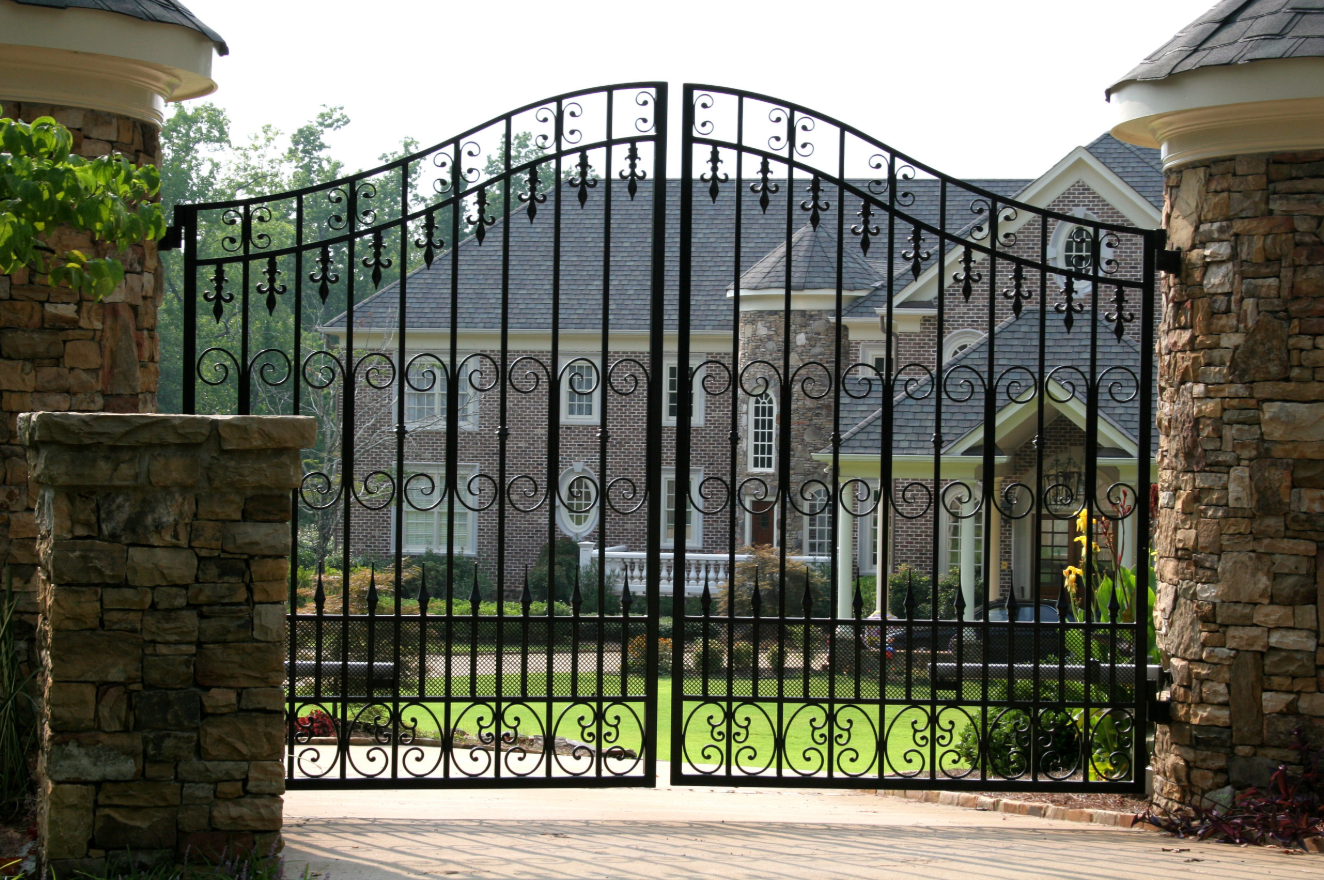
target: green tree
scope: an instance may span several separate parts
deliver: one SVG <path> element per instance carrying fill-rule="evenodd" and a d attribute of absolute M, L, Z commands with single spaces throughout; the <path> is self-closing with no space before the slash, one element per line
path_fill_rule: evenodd
<path fill-rule="evenodd" d="M 0 274 L 8 274 L 22 268 L 47 277 L 52 285 L 66 284 L 98 299 L 110 293 L 124 278 L 124 267 L 113 253 L 164 234 L 165 224 L 160 206 L 153 201 L 160 188 L 160 175 L 154 166 L 137 167 L 117 153 L 89 160 L 72 154 L 73 135 L 51 117 L 40 117 L 30 124 L 0 118 Z M 70 245 L 81 244 L 89 250 L 105 242 L 112 252 L 93 257 Z M 86 236 L 65 237 L 61 230 L 68 228 Z"/>

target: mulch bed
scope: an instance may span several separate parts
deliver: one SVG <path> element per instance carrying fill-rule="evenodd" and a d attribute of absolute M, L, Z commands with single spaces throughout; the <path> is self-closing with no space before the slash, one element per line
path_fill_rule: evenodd
<path fill-rule="evenodd" d="M 1145 812 L 1150 806 L 1148 800 L 1135 798 L 1120 794 L 1100 793 L 987 792 L 977 792 L 980 796 L 1065 807 L 1069 809 L 1094 809 L 1139 814 Z"/>

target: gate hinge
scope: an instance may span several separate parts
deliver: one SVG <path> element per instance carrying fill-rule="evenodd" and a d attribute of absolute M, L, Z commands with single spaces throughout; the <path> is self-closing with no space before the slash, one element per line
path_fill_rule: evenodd
<path fill-rule="evenodd" d="M 1163 699 L 1149 699 L 1147 707 L 1147 716 L 1150 723 L 1167 724 L 1171 724 L 1171 701 Z"/>
<path fill-rule="evenodd" d="M 167 226 L 165 234 L 157 243 L 157 250 L 161 252 L 176 250 L 182 246 L 182 226 L 178 223 Z"/>
<path fill-rule="evenodd" d="M 1159 271 L 1170 274 L 1180 274 L 1182 265 L 1182 252 L 1179 250 L 1160 249 L 1157 253 L 1156 258 L 1156 266 Z"/>

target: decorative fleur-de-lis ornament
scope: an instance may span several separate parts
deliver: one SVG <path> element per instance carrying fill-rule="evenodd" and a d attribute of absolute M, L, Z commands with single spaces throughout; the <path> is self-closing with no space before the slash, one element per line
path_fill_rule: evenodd
<path fill-rule="evenodd" d="M 265 304 L 270 314 L 274 314 L 277 296 L 283 296 L 287 291 L 287 285 L 277 283 L 281 273 L 275 255 L 269 257 L 263 272 L 266 282 L 260 282 L 257 286 L 257 292 L 266 296 Z"/>
<path fill-rule="evenodd" d="M 367 595 L 367 599 L 369 614 L 375 614 L 378 604 L 379 599 L 378 592 L 375 580 L 375 563 L 370 567 L 370 582 Z"/>
<path fill-rule="evenodd" d="M 852 609 L 854 617 L 857 621 L 862 618 L 862 614 L 864 601 L 862 596 L 861 581 L 860 576 L 857 569 L 855 577 L 855 588 L 852 603 Z"/>
<path fill-rule="evenodd" d="M 830 203 L 821 198 L 821 179 L 815 174 L 806 190 L 811 197 L 801 203 L 801 210 L 810 211 L 810 225 L 816 230 L 821 220 L 821 212 L 830 209 Z"/>
<path fill-rule="evenodd" d="M 213 303 L 212 312 L 217 323 L 219 323 L 223 315 L 224 305 L 233 302 L 234 294 L 224 289 L 227 280 L 223 264 L 218 263 L 212 276 L 213 291 L 204 292 L 204 301 Z"/>
<path fill-rule="evenodd" d="M 1063 302 L 1055 304 L 1054 308 L 1057 313 L 1064 315 L 1064 322 L 1067 332 L 1071 331 L 1074 325 L 1074 316 L 1083 312 L 1084 305 L 1075 301 L 1076 292 L 1074 280 L 1071 276 L 1067 276 L 1063 288 Z"/>
<path fill-rule="evenodd" d="M 427 584 L 427 573 L 426 564 L 421 564 L 421 582 L 418 597 L 418 601 L 421 615 L 426 615 L 431 598 Z"/>
<path fill-rule="evenodd" d="M 478 615 L 481 602 L 481 597 L 479 587 L 478 567 L 475 563 L 473 571 L 473 575 L 469 599 L 471 608 L 471 612 L 474 616 Z"/>
<path fill-rule="evenodd" d="M 1014 315 L 1019 318 L 1022 313 L 1024 302 L 1032 299 L 1033 294 L 1025 289 L 1024 282 L 1024 265 L 1018 262 L 1013 267 L 1013 286 L 1002 291 L 1003 297 L 1011 300 L 1011 305 Z"/>
<path fill-rule="evenodd" d="M 361 260 L 362 267 L 373 269 L 371 277 L 375 287 L 379 287 L 382 277 L 382 268 L 390 268 L 393 264 L 393 260 L 382 256 L 384 246 L 381 231 L 379 229 L 374 231 L 371 243 L 372 253 Z"/>
<path fill-rule="evenodd" d="M 704 577 L 703 590 L 701 596 L 701 605 L 703 616 L 708 617 L 711 611 L 712 597 L 710 589 L 708 567 L 704 565 Z"/>
<path fill-rule="evenodd" d="M 539 205 L 546 203 L 547 195 L 538 191 L 541 181 L 538 166 L 529 168 L 528 176 L 527 191 L 518 195 L 519 201 L 527 205 L 526 212 L 530 222 L 534 221 Z"/>
<path fill-rule="evenodd" d="M 578 190 L 577 199 L 582 209 L 585 205 L 588 197 L 588 189 L 597 187 L 597 180 L 591 176 L 592 168 L 588 159 L 588 154 L 586 150 L 580 150 L 579 159 L 575 166 L 578 170 L 578 174 L 574 176 L 568 181 L 568 185 Z"/>
<path fill-rule="evenodd" d="M 619 174 L 620 178 L 628 181 L 627 191 L 632 201 L 635 197 L 638 189 L 638 181 L 646 179 L 648 172 L 638 169 L 639 155 L 637 142 L 631 142 L 627 155 L 628 169 L 622 170 Z"/>
<path fill-rule="evenodd" d="M 760 196 L 759 203 L 762 213 L 766 214 L 770 201 L 770 194 L 778 193 L 780 189 L 779 184 L 770 181 L 770 164 L 767 157 L 763 157 L 758 172 L 759 180 L 750 184 L 750 192 Z"/>
<path fill-rule="evenodd" d="M 318 268 L 309 274 L 310 282 L 318 284 L 318 294 L 322 302 L 325 303 L 329 295 L 331 284 L 339 283 L 339 275 L 331 271 L 333 264 L 329 246 L 323 245 L 319 255 L 315 261 Z"/>
<path fill-rule="evenodd" d="M 956 613 L 956 619 L 960 620 L 964 620 L 964 613 L 967 606 L 963 590 L 958 589 L 956 593 L 954 605 Z"/>
<path fill-rule="evenodd" d="M 1116 338 L 1121 341 L 1125 333 L 1125 326 L 1134 321 L 1134 314 L 1125 311 L 1126 299 L 1124 286 L 1117 285 L 1112 301 L 1114 308 L 1105 314 L 1105 319 L 1112 324 Z"/>
<path fill-rule="evenodd" d="M 701 181 L 709 184 L 708 190 L 711 200 L 715 203 L 720 192 L 720 184 L 729 181 L 729 174 L 719 173 L 719 167 L 723 162 L 718 147 L 714 145 L 711 149 L 709 160 L 710 171 L 700 176 Z"/>
<path fill-rule="evenodd" d="M 472 216 L 466 216 L 466 221 L 468 225 L 474 228 L 474 234 L 480 246 L 483 242 L 486 234 L 486 228 L 496 223 L 496 217 L 487 214 L 488 197 L 485 187 L 478 190 L 476 197 L 476 214 Z"/>
<path fill-rule="evenodd" d="M 851 226 L 851 233 L 861 237 L 860 245 L 863 253 L 867 255 L 871 242 L 871 238 L 880 235 L 880 227 L 870 222 L 874 215 L 873 211 L 868 199 L 863 199 L 860 209 L 857 213 L 861 220 L 860 224 Z"/>
<path fill-rule="evenodd" d="M 437 249 L 445 248 L 445 240 L 435 236 L 436 226 L 435 211 L 428 211 L 424 219 L 423 237 L 415 240 L 415 246 L 423 249 L 424 262 L 427 267 L 431 268 Z"/>
<path fill-rule="evenodd" d="M 317 615 L 322 615 L 324 610 L 326 596 L 323 583 L 324 567 L 324 562 L 319 560 L 317 574 L 317 583 L 314 598 L 314 603 Z"/>
<path fill-rule="evenodd" d="M 917 279 L 923 270 L 923 263 L 931 258 L 931 251 L 923 249 L 924 236 L 920 227 L 916 224 L 907 239 L 912 247 L 902 253 L 902 259 L 910 261 L 913 278 Z"/>
<path fill-rule="evenodd" d="M 972 295 L 974 285 L 982 282 L 982 274 L 973 270 L 973 251 L 968 245 L 963 248 L 962 259 L 962 269 L 953 275 L 953 282 L 961 284 L 961 293 L 965 301 L 969 302 Z"/>
<path fill-rule="evenodd" d="M 571 605 L 573 614 L 577 616 L 580 612 L 582 604 L 582 599 L 580 571 L 580 567 L 576 565 L 575 572 L 575 580 L 574 587 L 571 598 Z"/>

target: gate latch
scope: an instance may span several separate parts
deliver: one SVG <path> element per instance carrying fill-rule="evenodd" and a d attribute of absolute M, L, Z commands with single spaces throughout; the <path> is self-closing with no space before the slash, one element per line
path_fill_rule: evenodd
<path fill-rule="evenodd" d="M 1147 717 L 1150 723 L 1171 724 L 1171 701 L 1159 698 L 1164 686 L 1164 679 L 1168 673 L 1159 665 L 1150 663 L 1147 667 L 1146 683 Z"/>

